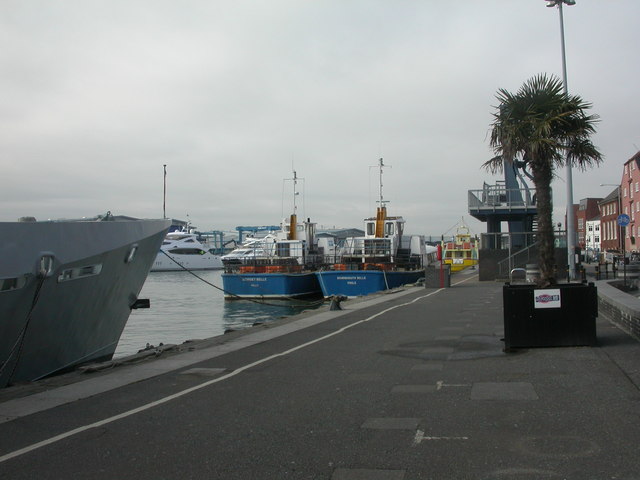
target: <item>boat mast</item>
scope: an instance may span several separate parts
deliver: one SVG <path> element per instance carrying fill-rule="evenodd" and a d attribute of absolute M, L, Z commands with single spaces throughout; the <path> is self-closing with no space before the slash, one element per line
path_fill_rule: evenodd
<path fill-rule="evenodd" d="M 166 171 L 166 164 L 163 165 L 164 171 L 164 179 L 163 198 L 163 219 L 166 219 Z"/>
<path fill-rule="evenodd" d="M 375 238 L 384 238 L 384 225 L 386 217 L 386 206 L 385 204 L 389 201 L 385 201 L 383 197 L 383 168 L 387 166 L 383 162 L 383 158 L 380 157 L 378 167 L 379 165 L 379 200 L 376 202 L 380 204 L 377 208 L 376 219 Z"/>
<path fill-rule="evenodd" d="M 297 172 L 293 169 L 293 178 L 291 179 L 293 182 L 293 212 L 290 217 L 288 240 L 297 240 L 297 207 L 296 198 L 298 194 L 297 189 L 297 180 L 298 182 Z"/>

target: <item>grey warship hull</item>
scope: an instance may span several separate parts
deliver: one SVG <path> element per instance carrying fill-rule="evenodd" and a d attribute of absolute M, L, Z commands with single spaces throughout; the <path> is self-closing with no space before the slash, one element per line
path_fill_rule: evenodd
<path fill-rule="evenodd" d="M 0 388 L 13 383 L 36 380 L 88 362 L 110 359 L 170 224 L 168 220 L 126 220 L 29 222 L 0 222 Z"/>

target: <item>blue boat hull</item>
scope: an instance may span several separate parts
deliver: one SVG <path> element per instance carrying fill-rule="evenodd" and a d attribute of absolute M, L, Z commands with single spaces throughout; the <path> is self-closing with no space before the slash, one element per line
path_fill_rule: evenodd
<path fill-rule="evenodd" d="M 353 297 L 362 296 L 381 291 L 398 287 L 407 284 L 414 283 L 424 276 L 424 270 L 404 271 L 357 270 L 348 270 L 346 271 L 328 271 L 316 272 L 322 290 L 323 296 L 328 297 L 335 295 L 341 295 L 349 297 Z"/>
<path fill-rule="evenodd" d="M 306 273 L 226 273 L 222 275 L 225 298 L 293 298 L 320 295 L 321 291 L 318 279 L 313 271 Z"/>

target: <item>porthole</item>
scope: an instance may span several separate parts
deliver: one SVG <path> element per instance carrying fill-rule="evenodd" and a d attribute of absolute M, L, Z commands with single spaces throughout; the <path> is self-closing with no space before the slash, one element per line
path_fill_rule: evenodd
<path fill-rule="evenodd" d="M 58 282 L 64 282 L 92 276 L 99 275 L 102 269 L 102 264 L 95 264 L 91 265 L 67 269 L 63 270 L 61 274 L 58 277 Z"/>

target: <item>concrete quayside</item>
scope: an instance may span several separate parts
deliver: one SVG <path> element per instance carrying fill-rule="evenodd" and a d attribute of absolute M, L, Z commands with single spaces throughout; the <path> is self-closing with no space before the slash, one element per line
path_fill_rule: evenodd
<path fill-rule="evenodd" d="M 467 270 L 451 277 L 452 288 L 409 288 L 342 304 L 341 311 L 322 310 L 183 347 L 183 353 L 168 353 L 136 364 L 4 390 L 0 395 L 0 477 L 5 478 L 188 478 L 261 479 L 284 478 L 346 480 L 369 479 L 444 479 L 637 478 L 640 467 L 636 454 L 640 433 L 640 419 L 636 413 L 640 395 L 640 346 L 636 339 L 611 322 L 616 307 L 599 308 L 596 347 L 522 349 L 513 354 L 503 352 L 502 284 L 478 281 L 475 271 Z"/>

